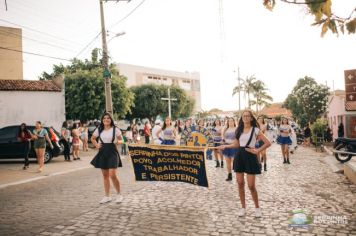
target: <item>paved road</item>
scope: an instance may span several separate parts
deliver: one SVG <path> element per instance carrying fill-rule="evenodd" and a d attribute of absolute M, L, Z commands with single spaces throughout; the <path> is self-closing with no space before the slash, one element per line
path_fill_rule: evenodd
<path fill-rule="evenodd" d="M 259 219 L 253 217 L 253 203 L 247 191 L 248 215 L 243 218 L 236 217 L 239 203 L 235 181 L 227 183 L 225 169 L 215 169 L 213 161 L 208 161 L 208 171 L 211 187 L 207 189 L 183 183 L 149 182 L 134 182 L 130 163 L 128 159 L 124 160 L 124 167 L 118 171 L 123 184 L 124 201 L 120 204 L 111 203 L 101 206 L 97 202 L 102 196 L 102 186 L 100 172 L 94 169 L 88 169 L 59 176 L 55 176 L 25 184 L 0 189 L 0 235 L 341 235 L 356 235 L 356 186 L 351 184 L 343 175 L 333 173 L 324 162 L 325 156 L 310 149 L 301 148 L 291 159 L 291 165 L 283 165 L 278 146 L 274 144 L 269 151 L 269 170 L 257 178 L 257 184 L 263 216 Z M 313 223 L 307 228 L 290 228 L 288 220 L 291 216 L 290 210 L 303 209 L 315 219 L 327 221 L 323 223 Z M 346 219 L 347 222 L 331 222 L 330 217 Z"/>

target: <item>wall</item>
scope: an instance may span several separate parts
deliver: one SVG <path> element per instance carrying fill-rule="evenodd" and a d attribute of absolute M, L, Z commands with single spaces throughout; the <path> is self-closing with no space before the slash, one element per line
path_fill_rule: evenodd
<path fill-rule="evenodd" d="M 333 139 L 336 139 L 338 136 L 338 125 L 342 122 L 343 122 L 345 131 L 345 136 L 347 137 L 351 137 L 355 135 L 355 134 L 356 133 L 351 131 L 354 130 L 354 126 L 351 122 L 351 121 L 356 115 L 356 111 L 346 111 L 345 108 L 345 96 L 343 95 L 337 95 L 335 96 L 333 95 L 329 104 L 327 112 L 327 116 L 329 124 L 329 126 L 331 129 L 333 133 Z"/>
<path fill-rule="evenodd" d="M 23 58 L 21 52 L 17 52 L 0 49 L 0 79 L 7 80 L 23 80 Z M 22 51 L 22 31 L 21 29 L 5 27 L 0 26 L 0 46 L 2 47 L 9 48 L 17 50 Z"/>
<path fill-rule="evenodd" d="M 62 123 L 65 119 L 65 101 L 64 92 L 31 91 L 0 91 L 0 128 L 9 125 L 20 124 L 24 122 L 29 125 L 34 125 L 36 121 L 40 121 L 46 125 L 53 126 L 58 131 L 60 130 Z"/>
<path fill-rule="evenodd" d="M 195 99 L 195 103 L 194 112 L 198 112 L 201 111 L 201 103 L 200 80 L 200 74 L 197 72 L 188 73 L 190 72 L 181 72 L 164 70 L 133 65 L 120 63 L 116 65 L 120 75 L 127 77 L 127 81 L 126 85 L 129 87 L 133 86 L 137 86 L 149 83 L 171 85 L 177 85 L 186 91 L 188 95 Z M 147 77 L 154 77 L 159 78 L 158 80 L 150 79 Z M 185 80 L 189 80 L 191 83 L 184 83 Z"/>

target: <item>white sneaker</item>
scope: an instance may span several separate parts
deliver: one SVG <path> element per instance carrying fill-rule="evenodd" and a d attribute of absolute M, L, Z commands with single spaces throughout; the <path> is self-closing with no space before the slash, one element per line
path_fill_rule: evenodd
<path fill-rule="evenodd" d="M 262 217 L 262 213 L 260 208 L 255 208 L 255 217 L 257 218 L 261 218 Z"/>
<path fill-rule="evenodd" d="M 113 199 L 110 197 L 104 196 L 106 197 L 102 197 L 104 198 L 98 203 L 103 204 L 109 202 Z"/>
<path fill-rule="evenodd" d="M 237 214 L 239 217 L 244 217 L 246 214 L 246 209 L 244 208 L 240 208 Z"/>
<path fill-rule="evenodd" d="M 122 195 L 121 194 L 117 194 L 117 195 L 115 199 L 115 203 L 121 203 L 123 200 L 124 199 Z"/>

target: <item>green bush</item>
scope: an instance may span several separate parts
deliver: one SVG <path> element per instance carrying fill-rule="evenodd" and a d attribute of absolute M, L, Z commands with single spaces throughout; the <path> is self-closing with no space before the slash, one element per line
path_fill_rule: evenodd
<path fill-rule="evenodd" d="M 315 144 L 317 140 L 317 137 L 322 137 L 324 140 L 324 132 L 326 129 L 328 125 L 327 122 L 327 120 L 323 118 L 318 118 L 311 126 L 312 136 L 312 140 Z"/>

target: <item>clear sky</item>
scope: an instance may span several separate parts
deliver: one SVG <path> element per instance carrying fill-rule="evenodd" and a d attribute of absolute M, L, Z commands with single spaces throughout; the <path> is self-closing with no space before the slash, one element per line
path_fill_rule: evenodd
<path fill-rule="evenodd" d="M 306 8 L 277 1 L 274 11 L 270 12 L 263 7 L 262 1 L 240 0 L 222 0 L 223 10 L 219 15 L 219 0 L 133 0 L 129 3 L 123 2 L 105 2 L 105 19 L 110 41 L 108 47 L 112 61 L 178 71 L 199 71 L 201 76 L 202 108 L 206 110 L 213 108 L 232 110 L 238 107 L 237 96 L 232 97 L 232 89 L 237 83 L 235 72 L 239 66 L 241 78 L 252 75 L 266 83 L 275 102 L 282 102 L 291 91 L 298 79 L 307 75 L 313 77 L 319 82 L 338 89 L 344 89 L 344 69 L 356 69 L 356 35 L 343 35 L 337 36 L 328 32 L 322 39 L 320 35 L 320 28 L 311 26 L 314 17 L 306 14 Z M 95 47 L 101 47 L 101 37 L 94 38 L 100 31 L 100 23 L 99 0 L 29 0 L 25 1 L 17 0 L 7 1 L 9 10 L 5 11 L 4 0 L 0 0 L 0 25 L 18 27 L 8 22 L 23 26 L 23 50 L 68 59 L 77 56 L 81 59 L 89 58 L 91 50 Z M 68 62 L 24 54 L 24 79 L 35 80 L 44 71 L 51 72 L 52 65 L 60 63 L 67 64 Z M 356 5 L 355 0 L 334 0 L 333 3 L 338 16 L 347 17 Z M 112 39 L 113 35 L 123 31 L 127 33 L 122 36 Z M 93 43 L 83 50 L 92 39 Z"/>

